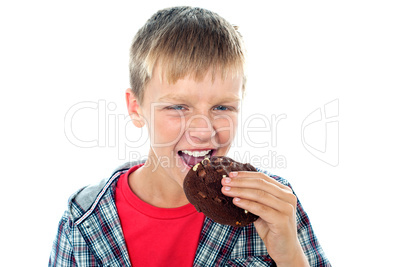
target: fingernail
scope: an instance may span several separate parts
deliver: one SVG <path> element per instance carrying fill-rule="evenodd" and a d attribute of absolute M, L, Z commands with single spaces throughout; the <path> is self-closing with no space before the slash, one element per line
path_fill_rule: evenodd
<path fill-rule="evenodd" d="M 231 179 L 229 178 L 225 178 L 224 181 L 227 185 L 228 184 L 231 182 Z"/>
<path fill-rule="evenodd" d="M 235 202 L 239 202 L 240 200 L 240 198 L 236 197 L 234 199 Z"/>
<path fill-rule="evenodd" d="M 230 174 L 230 177 L 236 177 L 238 174 L 238 172 L 230 172 L 229 176 Z"/>
<path fill-rule="evenodd" d="M 224 189 L 226 191 L 230 191 L 231 187 L 225 186 Z"/>

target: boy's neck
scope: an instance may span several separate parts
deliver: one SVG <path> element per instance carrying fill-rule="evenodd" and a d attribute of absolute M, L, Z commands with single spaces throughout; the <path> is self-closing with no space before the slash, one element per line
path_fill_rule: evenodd
<path fill-rule="evenodd" d="M 128 178 L 128 181 L 130 188 L 136 196 L 145 202 L 156 207 L 165 208 L 175 208 L 183 206 L 189 203 L 185 195 L 182 187 L 176 182 L 171 180 L 162 173 L 155 171 L 154 166 L 151 164 L 152 160 L 148 159 L 146 163 L 135 171 L 130 174 Z"/>

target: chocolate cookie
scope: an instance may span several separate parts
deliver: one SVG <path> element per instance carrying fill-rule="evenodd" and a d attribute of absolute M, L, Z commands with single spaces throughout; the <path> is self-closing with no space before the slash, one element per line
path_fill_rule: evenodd
<path fill-rule="evenodd" d="M 231 171 L 257 171 L 253 166 L 247 163 L 243 164 L 235 161 L 227 157 L 221 156 L 214 156 L 209 159 L 207 158 L 203 159 L 200 163 L 196 164 L 188 173 L 184 180 L 183 187 L 186 195 L 190 203 L 194 205 L 198 212 L 202 212 L 208 217 L 218 223 L 228 225 L 237 226 L 237 227 L 247 225 L 255 221 L 259 217 L 251 213 L 232 204 L 233 198 L 223 195 L 221 191 L 222 186 L 221 181 L 223 177 L 228 177 Z"/>

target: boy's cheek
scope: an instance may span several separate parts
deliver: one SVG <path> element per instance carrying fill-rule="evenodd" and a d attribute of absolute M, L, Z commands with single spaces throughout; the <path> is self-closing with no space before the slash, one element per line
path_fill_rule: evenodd
<path fill-rule="evenodd" d="M 184 131 L 184 127 L 182 124 L 180 119 L 165 118 L 163 119 L 155 119 L 151 124 L 152 127 L 150 129 L 151 140 L 158 144 L 167 146 L 171 145 L 175 145 L 179 140 Z"/>
<path fill-rule="evenodd" d="M 234 138 L 236 133 L 237 125 L 237 121 L 236 119 L 226 120 L 220 120 L 219 121 L 215 123 L 216 131 L 216 133 L 219 137 L 219 141 L 221 145 L 222 146 L 229 145 L 230 143 Z"/>
<path fill-rule="evenodd" d="M 218 136 L 217 140 L 218 144 L 213 144 L 216 145 L 218 147 L 230 146 L 235 136 L 235 131 L 232 129 L 226 129 L 220 128 L 216 130 L 216 135 Z"/>

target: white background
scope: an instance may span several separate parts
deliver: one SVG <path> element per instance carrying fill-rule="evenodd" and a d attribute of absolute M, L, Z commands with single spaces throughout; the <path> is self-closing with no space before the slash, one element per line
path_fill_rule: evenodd
<path fill-rule="evenodd" d="M 132 36 L 157 9 L 175 5 L 191 5 L 209 8 L 240 27 L 248 49 L 249 61 L 248 94 L 243 106 L 243 119 L 257 114 L 272 121 L 256 120 L 249 126 L 260 127 L 251 139 L 256 143 L 270 142 L 269 146 L 259 148 L 242 138 L 231 153 L 246 153 L 263 158 L 271 152 L 271 158 L 264 167 L 290 181 L 309 215 L 316 233 L 333 266 L 398 266 L 401 239 L 400 206 L 401 117 L 402 113 L 400 98 L 402 66 L 401 7 L 397 1 L 284 1 L 267 3 L 247 1 L 53 1 L 5 1 L 0 4 L 1 45 L 0 53 L 1 193 L 1 259 L 5 266 L 46 266 L 58 223 L 70 194 L 82 186 L 108 176 L 117 165 L 130 159 L 129 150 L 146 155 L 148 144 L 125 149 L 120 144 L 127 134 L 133 147 L 146 141 L 146 133 L 124 124 L 115 125 L 126 114 L 124 92 L 128 86 L 128 51 Z M 339 164 L 327 164 L 307 151 L 301 142 L 302 122 L 309 114 L 333 100 L 339 101 L 339 116 L 331 119 L 339 123 L 339 136 L 332 126 L 326 136 L 325 124 L 317 123 L 306 131 L 306 141 L 315 148 L 322 147 L 326 140 L 339 140 L 339 150 L 330 150 L 333 163 L 339 155 Z M 65 117 L 69 110 L 84 102 L 99 108 L 77 111 L 69 127 L 79 139 L 98 141 L 98 145 L 91 148 L 80 147 L 65 136 Z M 273 131 L 269 132 L 267 126 L 273 126 L 272 115 L 287 117 L 276 124 L 276 145 L 271 144 Z M 285 165 L 278 164 L 279 159 L 285 161 Z M 272 159 L 272 151 L 279 157 Z"/>

